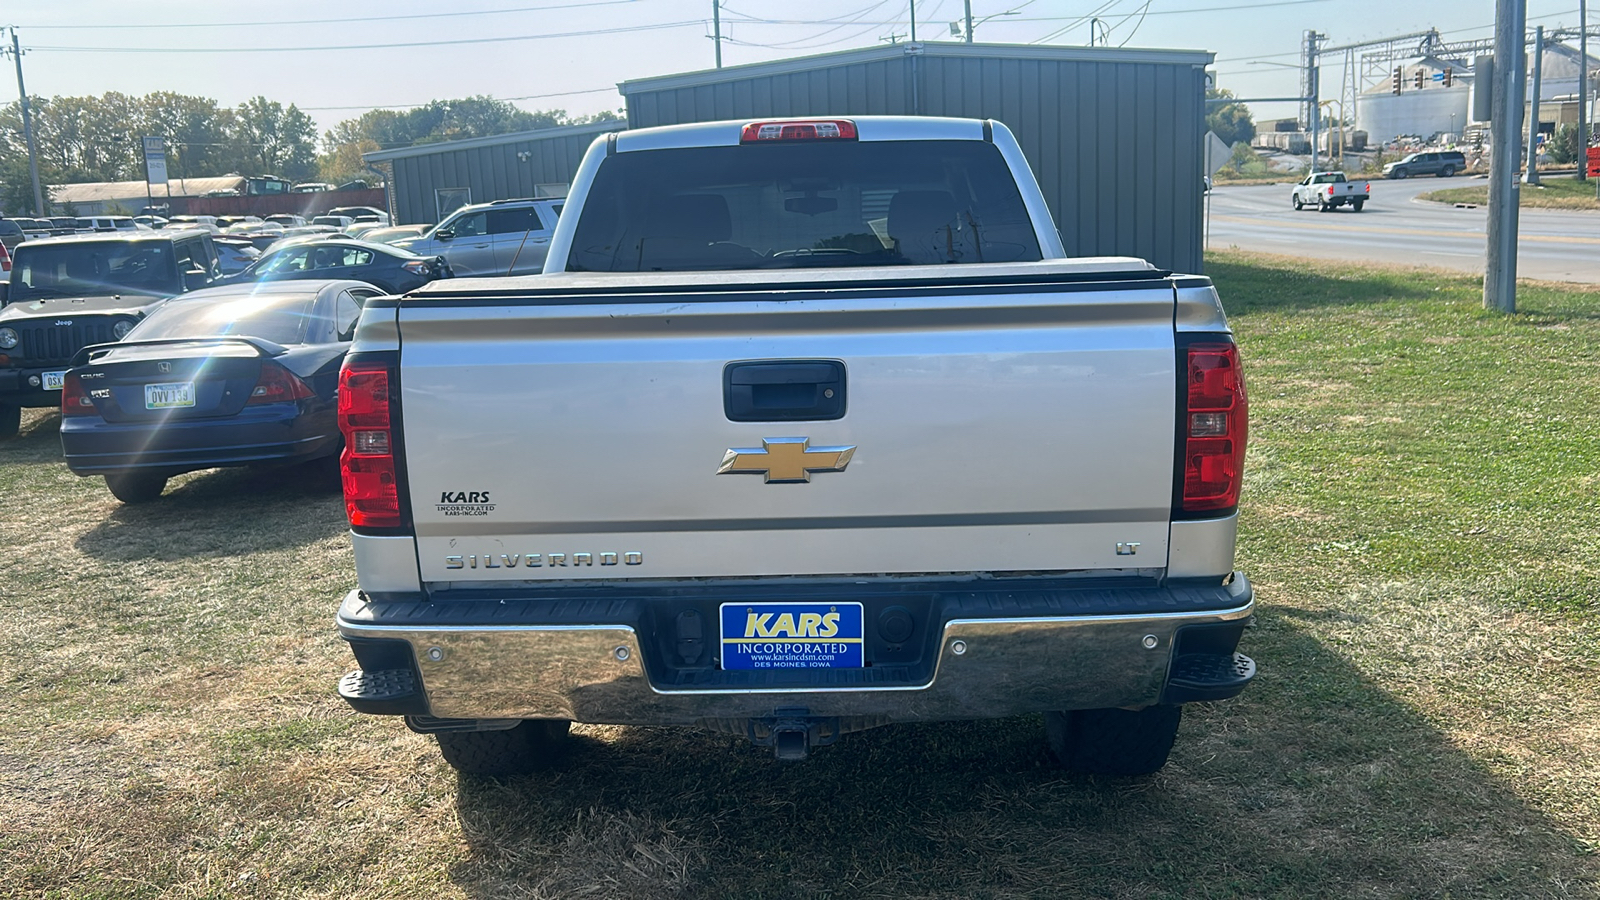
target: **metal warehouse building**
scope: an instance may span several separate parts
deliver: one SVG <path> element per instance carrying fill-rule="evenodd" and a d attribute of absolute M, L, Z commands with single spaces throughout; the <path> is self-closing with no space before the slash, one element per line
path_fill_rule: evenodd
<path fill-rule="evenodd" d="M 561 195 L 592 140 L 600 134 L 625 128 L 621 121 L 515 133 L 366 153 L 363 159 L 384 174 L 388 185 L 390 209 L 400 223 L 435 223 L 460 206 L 500 199 Z"/>
<path fill-rule="evenodd" d="M 901 44 L 632 81 L 619 85 L 627 105 L 627 125 L 634 128 L 701 121 L 798 116 L 917 115 L 993 118 L 1006 124 L 1016 135 L 1038 179 L 1070 255 L 1134 255 L 1176 271 L 1201 271 L 1205 67 L 1213 60 L 1208 52 L 952 43 Z M 532 194 L 535 183 L 569 181 L 587 142 L 607 127 L 587 126 L 371 153 L 367 160 L 394 164 L 395 206 L 402 222 L 433 222 L 450 190 L 470 189 L 472 202 Z M 524 175 L 515 163 L 537 159 L 537 175 Z"/>

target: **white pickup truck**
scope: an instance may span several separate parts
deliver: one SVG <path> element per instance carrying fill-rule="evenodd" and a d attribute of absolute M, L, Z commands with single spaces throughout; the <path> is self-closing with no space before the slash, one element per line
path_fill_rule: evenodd
<path fill-rule="evenodd" d="M 1238 352 L 1211 283 L 1125 258 L 1068 259 L 1016 139 L 998 122 L 920 117 L 695 124 L 624 132 L 597 139 L 579 169 L 541 276 L 450 280 L 367 304 L 340 382 L 344 485 L 359 581 L 336 617 L 359 665 L 338 686 L 356 711 L 402 716 L 463 773 L 500 774 L 533 770 L 562 751 L 570 722 L 693 726 L 740 734 L 792 760 L 847 733 L 886 724 L 1041 714 L 1053 757 L 1070 770 L 1132 776 L 1165 765 L 1184 703 L 1236 696 L 1256 672 L 1236 647 L 1254 609 L 1250 584 L 1232 565 L 1248 415 Z"/>
<path fill-rule="evenodd" d="M 1314 205 L 1319 212 L 1327 212 L 1347 204 L 1356 212 L 1361 212 L 1371 193 L 1371 186 L 1369 181 L 1351 182 L 1342 171 L 1312 172 L 1293 188 L 1292 206 L 1297 212 L 1308 205 Z"/>

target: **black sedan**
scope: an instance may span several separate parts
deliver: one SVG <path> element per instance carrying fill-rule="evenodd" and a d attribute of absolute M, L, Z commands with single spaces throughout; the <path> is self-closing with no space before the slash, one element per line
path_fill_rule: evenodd
<path fill-rule="evenodd" d="M 422 256 L 394 246 L 351 239 L 331 239 L 292 244 L 268 251 L 257 262 L 238 274 L 225 279 L 226 283 L 335 278 L 360 280 L 374 285 L 391 294 L 400 294 L 437 279 L 451 277 L 453 273 L 443 258 L 438 256 Z"/>
<path fill-rule="evenodd" d="M 225 286 L 196 291 L 173 300 L 148 315 L 121 343 L 96 345 L 83 350 L 63 378 L 61 438 L 68 469 L 79 475 L 103 475 L 112 494 L 125 503 L 154 501 L 174 474 L 215 467 L 307 462 L 336 455 L 342 446 L 335 407 L 339 372 L 366 299 L 381 293 L 363 282 L 323 280 Z"/>

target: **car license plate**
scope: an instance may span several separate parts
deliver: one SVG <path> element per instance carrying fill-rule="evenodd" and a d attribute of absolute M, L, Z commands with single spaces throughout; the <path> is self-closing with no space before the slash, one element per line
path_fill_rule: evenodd
<path fill-rule="evenodd" d="M 59 371 L 48 371 L 42 373 L 42 386 L 44 390 L 62 390 L 64 385 L 65 370 Z"/>
<path fill-rule="evenodd" d="M 145 384 L 146 409 L 153 410 L 190 407 L 195 406 L 194 395 L 194 384 L 190 382 L 182 383 Z"/>
<path fill-rule="evenodd" d="M 864 665 L 864 616 L 862 603 L 724 603 L 720 608 L 722 669 L 782 669 L 859 668 Z"/>

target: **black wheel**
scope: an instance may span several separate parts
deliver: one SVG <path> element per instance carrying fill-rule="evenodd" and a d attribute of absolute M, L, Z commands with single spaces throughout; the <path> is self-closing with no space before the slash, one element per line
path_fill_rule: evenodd
<path fill-rule="evenodd" d="M 0 404 L 0 439 L 7 439 L 17 436 L 20 430 L 21 407 L 13 404 Z"/>
<path fill-rule="evenodd" d="M 1323 213 L 1327 212 L 1332 208 L 1323 198 L 1319 197 L 1317 201 L 1317 211 Z"/>
<path fill-rule="evenodd" d="M 570 722 L 565 720 L 525 720 L 509 730 L 473 732 L 444 732 L 435 735 L 444 759 L 459 772 L 472 775 L 496 776 L 524 774 L 545 768 L 561 756 L 567 746 Z"/>
<path fill-rule="evenodd" d="M 1455 169 L 1453 166 L 1447 165 L 1440 170 L 1439 177 L 1452 177 L 1455 173 Z"/>
<path fill-rule="evenodd" d="M 1292 198 L 1292 203 L 1294 210 L 1298 211 L 1302 210 L 1304 205 L 1298 195 L 1294 195 Z"/>
<path fill-rule="evenodd" d="M 118 500 L 126 504 L 146 503 L 157 499 L 163 491 L 168 480 L 167 476 L 154 475 L 143 473 L 122 473 L 104 475 L 108 489 Z"/>
<path fill-rule="evenodd" d="M 1080 773 L 1119 776 L 1133 776 L 1154 773 L 1166 764 L 1181 718 L 1181 706 L 1159 705 L 1140 710 L 1100 709 L 1045 713 L 1046 740 L 1051 754 L 1063 768 Z"/>
<path fill-rule="evenodd" d="M 1362 211 L 1365 201 L 1361 200 L 1352 201 L 1353 210 L 1358 213 Z"/>

